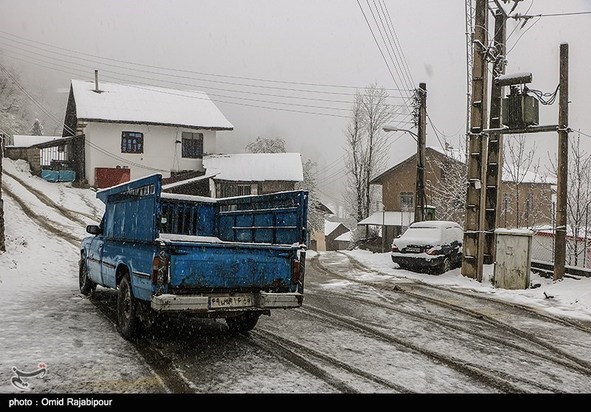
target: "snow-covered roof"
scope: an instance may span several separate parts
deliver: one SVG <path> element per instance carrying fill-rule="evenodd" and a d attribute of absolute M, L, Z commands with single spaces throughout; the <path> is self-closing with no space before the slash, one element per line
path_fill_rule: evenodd
<path fill-rule="evenodd" d="M 414 221 L 414 212 L 391 211 L 387 211 L 383 212 L 379 211 L 374 213 L 365 219 L 361 220 L 357 225 L 374 225 L 397 226 L 406 226 Z"/>
<path fill-rule="evenodd" d="M 94 82 L 76 80 L 72 80 L 71 85 L 76 105 L 76 113 L 78 120 L 91 121 L 167 125 L 200 129 L 221 130 L 233 130 L 233 126 L 204 92 L 196 91 L 190 91 L 138 85 L 123 85 L 114 83 L 100 82 L 99 87 L 100 92 L 96 92 Z"/>
<path fill-rule="evenodd" d="M 324 234 L 326 235 L 330 235 L 333 231 L 337 229 L 337 227 L 341 225 L 341 223 L 340 222 L 336 222 L 325 220 L 324 225 Z"/>
<path fill-rule="evenodd" d="M 7 145 L 7 147 L 29 147 L 38 144 L 42 143 L 46 143 L 58 139 L 62 139 L 62 136 L 48 136 L 26 135 L 13 135 L 13 141 L 15 143 L 11 145 Z"/>
<path fill-rule="evenodd" d="M 352 233 L 353 232 L 349 231 L 342 234 L 335 238 L 336 241 L 341 241 L 350 242 L 352 239 Z"/>
<path fill-rule="evenodd" d="M 241 154 L 231 154 L 209 155 L 203 157 L 203 165 L 206 170 L 207 174 L 215 174 L 214 180 L 243 181 L 303 181 L 303 169 L 300 153 L 243 153 Z"/>

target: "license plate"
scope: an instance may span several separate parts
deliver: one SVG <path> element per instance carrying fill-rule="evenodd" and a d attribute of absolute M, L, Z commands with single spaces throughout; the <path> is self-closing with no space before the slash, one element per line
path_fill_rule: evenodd
<path fill-rule="evenodd" d="M 420 253 L 421 251 L 421 249 L 417 247 L 408 247 L 404 250 L 407 252 L 414 253 Z"/>
<path fill-rule="evenodd" d="M 254 305 L 253 295 L 241 295 L 239 296 L 226 296 L 210 297 L 209 304 L 211 309 L 220 308 L 231 308 L 250 307 Z"/>

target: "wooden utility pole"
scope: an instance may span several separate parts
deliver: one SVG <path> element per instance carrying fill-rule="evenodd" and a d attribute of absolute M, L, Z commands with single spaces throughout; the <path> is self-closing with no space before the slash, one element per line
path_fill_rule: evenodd
<path fill-rule="evenodd" d="M 558 280 L 563 278 L 565 272 L 566 250 L 567 205 L 568 152 L 568 44 L 564 43 L 560 45 L 560 61 L 559 68 L 560 72 L 559 95 L 558 143 L 557 195 L 556 202 L 556 219 L 554 261 L 554 274 L 553 279 Z"/>
<path fill-rule="evenodd" d="M 503 134 L 494 132 L 489 134 L 488 139 L 486 185 L 486 193 L 485 214 L 483 264 L 491 264 L 495 262 L 495 230 L 500 217 L 500 189 L 502 180 L 503 156 L 502 152 L 503 146 Z M 505 73 L 506 43 L 506 14 L 501 10 L 496 10 L 495 15 L 495 25 L 493 44 L 494 58 L 492 74 L 494 79 Z M 493 81 L 491 87 L 489 123 L 489 129 L 496 129 L 501 127 L 501 110 L 504 87 Z"/>
<path fill-rule="evenodd" d="M 2 195 L 2 171 L 3 173 L 2 165 L 2 161 L 4 156 L 5 138 L 5 134 L 0 130 L 0 251 L 6 251 L 5 238 L 5 233 L 4 210 L 4 205 Z"/>
<path fill-rule="evenodd" d="M 487 51 L 488 37 L 488 13 L 487 0 L 477 0 L 475 7 L 474 42 L 473 52 L 472 85 L 470 129 L 468 148 L 468 176 L 466 202 L 466 212 L 464 230 L 463 257 L 461 273 L 465 276 L 482 281 L 484 242 L 485 195 L 486 173 L 487 143 L 486 135 L 483 130 L 487 123 L 487 98 L 488 76 Z"/>
<path fill-rule="evenodd" d="M 425 164 L 426 129 L 426 83 L 419 83 L 419 87 L 418 91 L 419 95 L 419 114 L 418 123 L 417 146 L 417 163 L 416 180 L 415 203 L 414 221 L 425 221 L 425 184 L 424 180 Z"/>

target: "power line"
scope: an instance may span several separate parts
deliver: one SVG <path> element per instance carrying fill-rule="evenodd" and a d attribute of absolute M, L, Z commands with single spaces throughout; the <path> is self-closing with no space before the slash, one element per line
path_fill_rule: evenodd
<path fill-rule="evenodd" d="M 393 73 L 383 52 L 367 17 L 364 10 L 359 1 L 360 0 L 356 0 L 359 7 L 368 26 L 376 44 L 380 53 L 393 80 L 397 87 L 398 88 L 400 88 Z"/>
<path fill-rule="evenodd" d="M 324 113 L 302 110 L 298 110 L 276 107 L 263 106 L 259 105 L 245 103 L 241 103 L 225 100 L 223 100 L 219 99 L 212 99 L 219 103 L 223 103 L 237 105 L 241 106 L 271 110 L 276 110 L 295 113 L 308 114 L 314 115 L 335 117 L 347 119 L 350 117 L 348 116 L 328 113 Z M 304 105 L 277 102 L 273 102 L 261 101 L 270 104 L 278 104 L 302 106 L 306 106 L 311 108 L 332 109 L 328 107 L 323 107 Z M 146 88 L 141 85 L 133 84 L 129 84 L 129 81 L 115 76 L 104 76 L 110 79 L 125 81 L 129 87 Z M 223 96 L 226 98 L 242 100 L 247 100 L 243 98 L 231 96 Z M 174 95 L 176 93 L 159 91 L 159 92 Z M 198 97 L 194 96 L 190 96 L 190 98 L 200 99 Z M 247 99 L 253 101 L 258 101 L 255 99 Z M 345 109 L 337 109 L 340 110 L 347 110 Z"/>
<path fill-rule="evenodd" d="M 38 44 L 48 47 L 93 58 L 142 67 L 181 73 L 195 74 L 203 76 L 219 77 L 224 78 L 243 80 L 281 84 L 286 84 L 317 87 L 325 87 L 351 89 L 359 89 L 362 88 L 358 86 L 301 82 L 295 81 L 288 81 L 268 79 L 240 76 L 224 75 L 220 74 L 203 72 L 152 65 L 144 64 L 117 59 L 109 58 L 79 51 L 69 49 L 38 41 L 29 39 L 15 35 L 11 33 L 0 30 L 0 33 L 23 40 L 27 42 Z M 251 87 L 258 87 L 275 88 L 275 87 L 256 85 L 247 85 Z M 403 89 L 395 89 L 391 88 L 385 90 L 392 91 L 407 91 Z M 167 74 L 168 76 L 179 77 L 187 77 L 171 74 Z M 319 91 L 303 90 L 299 91 L 317 92 Z M 80 57 L 74 56 L 67 56 L 80 59 Z M 139 69 L 129 69 L 131 70 L 142 71 Z M 325 92 L 331 94 L 337 94 L 339 93 Z M 30 47 L 40 48 L 39 47 L 28 45 Z M 9 40 L 17 42 L 16 40 L 9 39 Z M 104 65 L 110 65 L 103 62 Z"/>
<path fill-rule="evenodd" d="M 255 102 L 271 104 L 282 104 L 300 107 L 316 108 L 343 111 L 349 111 L 349 109 L 326 106 L 315 106 L 296 103 L 269 101 L 257 99 L 254 99 L 243 97 L 232 96 L 209 93 L 209 95 L 217 97 L 251 101 Z M 106 69 L 105 72 L 129 77 L 138 79 L 169 83 L 182 86 L 190 86 L 194 87 L 194 85 L 188 83 L 172 82 L 174 81 L 163 80 L 151 77 L 132 75 Z M 60 67 L 69 69 L 71 67 L 52 62 L 50 63 Z M 262 94 L 264 95 L 283 98 L 284 97 L 293 98 L 290 96 L 285 96 Z M 322 99 L 322 101 L 333 103 L 336 101 L 326 99 Z M 222 89 L 216 89 L 232 93 L 234 90 Z M 351 102 L 340 101 L 336 103 L 346 103 L 350 104 Z M 11 53 L 22 54 L 14 51 L 8 51 Z M 25 55 L 25 57 L 35 60 L 36 59 Z M 88 68 L 92 68 L 91 66 L 79 65 Z M 258 93 L 241 92 L 241 93 L 258 94 Z M 301 99 L 305 99 L 307 98 L 297 97 Z M 395 107 L 398 105 L 391 105 L 390 106 Z M 47 57 L 46 55 L 41 57 Z M 207 88 L 212 88 L 208 86 Z"/>
<path fill-rule="evenodd" d="M 386 4 L 383 1 L 379 3 L 381 8 L 383 3 L 382 11 L 387 16 L 388 28 L 393 39 L 394 39 L 394 43 L 402 60 L 404 69 L 408 78 L 410 82 L 410 85 L 414 86 L 415 82 L 414 80 L 403 51 L 399 40 L 393 25 L 391 17 Z"/>
<path fill-rule="evenodd" d="M 258 103 L 269 104 L 275 104 L 298 107 L 325 110 L 333 110 L 345 112 L 349 112 L 350 109 L 341 108 L 326 106 L 318 106 L 295 103 L 288 102 L 270 101 L 250 98 L 209 93 L 210 96 L 218 102 L 232 104 L 236 104 L 250 107 L 254 107 L 266 109 L 288 111 L 293 112 L 347 118 L 349 117 L 335 114 L 325 113 L 320 113 L 301 110 L 294 110 L 250 104 L 239 103 L 220 99 L 233 99 Z M 106 73 L 113 73 L 134 78 L 138 78 L 143 79 L 186 86 L 194 86 L 189 84 L 157 79 L 143 76 L 129 75 L 125 73 L 117 72 L 106 69 Z M 107 78 L 125 82 L 127 80 L 119 77 L 107 75 Z M 50 62 L 54 66 L 70 69 L 70 67 L 56 63 Z M 391 105 L 387 105 L 392 108 L 406 106 L 400 105 Z M 40 61 L 27 55 L 26 57 L 35 61 Z M 235 91 L 225 89 L 220 89 L 231 93 Z M 79 65 L 83 67 L 90 67 L 71 62 L 73 64 Z M 282 97 L 293 98 L 290 96 L 280 96 L 274 95 L 278 97 Z M 333 102 L 335 101 L 323 99 L 328 102 Z M 301 96 L 296 98 L 307 99 Z M 51 69 L 55 69 L 55 67 L 47 67 Z M 40 55 L 44 58 L 49 56 Z M 7 57 L 14 58 L 11 55 Z M 206 89 L 211 87 L 207 86 Z"/>
<path fill-rule="evenodd" d="M 381 14 L 380 14 L 374 0 L 374 7 L 377 9 L 375 14 L 370 4 L 368 0 L 367 0 L 367 4 L 372 16 L 376 26 L 386 50 L 393 64 L 394 69 L 396 72 L 400 81 L 404 85 L 405 81 L 404 77 L 400 73 L 398 59 L 394 59 L 390 50 L 395 51 L 387 35 L 386 29 L 385 29 Z M 386 39 L 380 27 L 380 23 L 384 30 L 386 34 Z M 378 15 L 380 22 L 377 21 L 376 14 Z M 390 44 L 390 48 L 388 48 L 388 44 Z"/>
<path fill-rule="evenodd" d="M 325 196 L 329 198 L 338 203 L 340 203 L 343 201 L 336 198 L 335 197 L 328 194 L 322 190 L 318 188 L 316 189 Z"/>
<path fill-rule="evenodd" d="M 589 134 L 587 134 L 579 130 L 577 130 L 577 133 L 587 137 L 591 138 L 591 135 Z"/>
<path fill-rule="evenodd" d="M 338 103 L 349 104 L 352 102 L 348 100 L 339 100 L 327 99 L 305 96 L 298 96 L 282 95 L 240 90 L 233 89 L 232 90 L 207 86 L 208 89 L 237 93 L 248 94 L 253 94 L 271 97 L 318 101 L 332 103 Z M 172 81 L 142 77 L 141 78 L 176 84 L 180 85 L 193 86 L 192 84 L 186 83 L 170 82 Z M 53 58 L 40 53 L 32 52 L 32 51 L 19 49 L 19 50 L 34 54 L 43 57 L 52 59 Z M 131 77 L 139 77 L 137 76 L 103 69 L 105 71 Z M 15 53 L 30 58 L 31 57 L 15 51 L 0 48 L 2 50 L 9 53 Z M 94 69 L 95 67 L 72 62 L 67 62 L 86 68 Z M 393 99 L 403 99 L 403 96 L 387 96 Z M 128 71 L 130 69 L 120 66 L 111 65 L 109 66 L 118 67 Z M 160 76 L 164 74 L 147 71 L 142 72 L 152 73 Z M 198 81 L 205 81 L 200 79 L 194 79 L 186 76 L 185 78 Z M 6 46 L 11 47 L 15 47 L 15 46 L 3 44 Z M 58 66 L 68 68 L 68 66 L 60 65 Z M 349 96 L 354 96 L 354 94 L 345 94 Z M 294 92 L 299 90 L 293 89 Z M 245 85 L 246 87 L 250 87 L 249 85 Z M 63 62 L 63 59 L 58 60 Z"/>
<path fill-rule="evenodd" d="M 550 17 L 567 16 L 580 15 L 591 14 L 591 11 L 580 11 L 579 12 L 575 12 L 553 13 L 543 14 L 527 15 L 523 15 L 517 14 L 511 17 L 514 19 L 527 19 L 535 17 Z"/>

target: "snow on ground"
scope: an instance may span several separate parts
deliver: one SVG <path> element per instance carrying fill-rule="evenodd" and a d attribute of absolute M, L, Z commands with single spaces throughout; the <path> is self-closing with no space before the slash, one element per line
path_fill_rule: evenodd
<path fill-rule="evenodd" d="M 342 251 L 363 264 L 383 274 L 383 276 L 401 277 L 436 285 L 441 285 L 485 293 L 496 299 L 507 301 L 532 307 L 556 315 L 591 321 L 591 278 L 576 279 L 566 278 L 556 282 L 533 273 L 530 274 L 530 284 L 540 286 L 516 290 L 502 289 L 494 287 L 491 281 L 494 270 L 494 265 L 484 265 L 484 280 L 480 282 L 462 275 L 459 268 L 447 272 L 441 275 L 432 275 L 416 273 L 398 268 L 392 261 L 389 253 L 373 253 L 369 251 L 356 249 L 352 251 Z"/>
<path fill-rule="evenodd" d="M 119 336 L 112 323 L 106 320 L 87 299 L 78 292 L 78 247 L 44 231 L 27 216 L 9 195 L 3 192 L 7 251 L 0 254 L 0 316 L 2 322 L 0 338 L 0 393 L 21 393 L 20 389 L 11 383 L 18 376 L 13 367 L 22 372 L 39 371 L 39 365 L 45 364 L 46 375 L 23 379 L 35 393 L 79 393 L 164 392 L 161 382 L 129 343 Z M 94 192 L 88 190 L 88 203 L 80 191 L 65 184 L 48 183 L 23 171 L 18 164 L 4 159 L 3 164 L 8 172 L 28 180 L 58 202 L 74 208 L 79 207 L 85 212 L 92 212 Z M 26 192 L 4 175 L 5 180 L 15 194 L 25 196 Z M 47 219 L 58 220 L 49 208 L 45 208 Z M 41 207 L 30 207 L 38 214 L 44 213 Z"/>
<path fill-rule="evenodd" d="M 0 393 L 21 392 L 10 381 L 16 376 L 13 367 L 24 372 L 36 371 L 41 363 L 47 367 L 45 376 L 26 379 L 34 392 L 105 393 L 136 392 L 165 392 L 160 381 L 131 345 L 119 335 L 112 324 L 102 316 L 88 300 L 78 292 L 78 247 L 46 232 L 27 216 L 9 195 L 4 191 L 7 251 L 0 254 L 0 315 L 3 322 L 0 337 Z M 400 277 L 490 294 L 494 298 L 531 306 L 555 314 L 591 321 L 591 279 L 578 280 L 567 278 L 557 282 L 531 274 L 531 284 L 541 286 L 522 290 L 505 290 L 496 288 L 489 282 L 494 269 L 489 264 L 485 268 L 485 280 L 481 283 L 463 276 L 458 268 L 438 276 L 421 274 L 399 269 L 392 263 L 389 253 L 373 253 L 361 250 L 343 251 L 378 272 L 365 275 L 372 278 L 388 276 Z M 59 214 L 32 195 L 10 176 L 2 176 L 5 187 L 24 199 L 32 212 L 58 224 L 61 229 L 79 238 L 85 235 L 83 223 L 96 223 L 104 208 L 93 190 L 73 188 L 70 183 L 50 183 L 31 175 L 26 162 L 3 159 L 4 170 L 45 194 L 50 200 L 68 210 L 77 211 L 83 222 L 77 224 Z M 308 251 L 307 258 L 313 257 L 318 252 Z"/>

